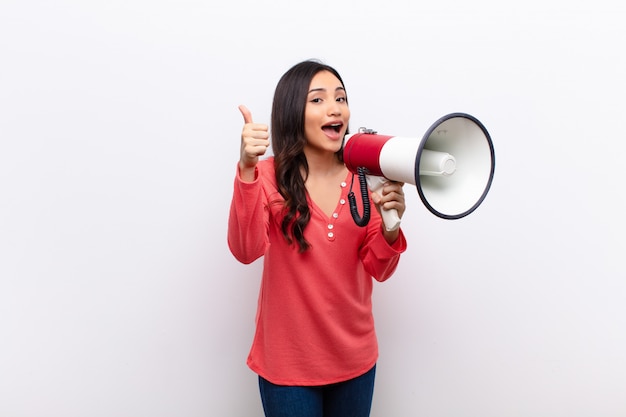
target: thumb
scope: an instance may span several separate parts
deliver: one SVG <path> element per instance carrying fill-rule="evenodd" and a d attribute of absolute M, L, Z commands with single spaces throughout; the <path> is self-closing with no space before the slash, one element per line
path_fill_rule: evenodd
<path fill-rule="evenodd" d="M 379 205 L 382 199 L 380 194 L 377 192 L 371 192 L 371 197 L 373 201 L 376 205 Z"/>
<path fill-rule="evenodd" d="M 238 107 L 244 119 L 244 122 L 247 123 L 252 123 L 253 121 L 252 116 L 250 111 L 246 106 L 242 105 L 238 106 Z"/>

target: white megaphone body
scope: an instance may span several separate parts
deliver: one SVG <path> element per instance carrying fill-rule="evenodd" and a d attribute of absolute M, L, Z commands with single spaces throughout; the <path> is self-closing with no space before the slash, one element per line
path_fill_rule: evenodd
<path fill-rule="evenodd" d="M 358 133 L 346 135 L 343 153 L 344 162 L 350 171 L 354 173 L 361 171 L 365 174 L 368 188 L 373 192 L 378 192 L 387 179 L 416 185 L 421 200 L 430 211 L 437 216 L 446 219 L 459 219 L 471 213 L 482 203 L 492 183 L 495 167 L 495 155 L 492 141 L 485 127 L 473 116 L 463 113 L 453 113 L 442 117 L 427 130 L 422 139 L 408 137 L 381 135 L 369 129 L 361 128 Z M 396 230 L 400 224 L 400 218 L 395 210 L 381 210 L 383 221 L 387 230 Z"/>

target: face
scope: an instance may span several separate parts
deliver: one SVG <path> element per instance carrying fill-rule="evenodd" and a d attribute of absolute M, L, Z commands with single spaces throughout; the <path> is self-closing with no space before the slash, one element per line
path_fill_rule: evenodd
<path fill-rule="evenodd" d="M 305 133 L 307 141 L 305 149 L 309 151 L 336 153 L 341 147 L 343 138 L 347 130 L 350 114 L 345 90 L 338 78 L 329 71 L 321 71 L 316 74 L 311 81 L 305 109 Z"/>

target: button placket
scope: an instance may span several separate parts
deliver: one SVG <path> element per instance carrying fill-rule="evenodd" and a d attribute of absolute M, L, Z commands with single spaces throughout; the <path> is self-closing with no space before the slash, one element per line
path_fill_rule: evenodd
<path fill-rule="evenodd" d="M 339 215 L 337 210 L 332 214 L 332 218 L 330 223 L 328 223 L 327 228 L 327 237 L 329 241 L 334 241 L 335 239 L 334 226 L 333 221 L 337 219 L 338 219 Z M 345 205 L 347 201 L 343 197 L 343 191 L 342 192 L 342 196 L 339 201 L 340 206 L 341 205 Z M 348 184 L 344 181 L 342 181 L 340 185 L 343 190 Z"/>

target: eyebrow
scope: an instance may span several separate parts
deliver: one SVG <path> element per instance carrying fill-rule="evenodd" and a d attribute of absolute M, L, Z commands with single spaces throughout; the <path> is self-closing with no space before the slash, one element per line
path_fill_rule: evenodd
<path fill-rule="evenodd" d="M 324 88 L 314 88 L 309 91 L 308 94 L 315 92 L 322 91 L 326 91 L 326 89 Z M 345 88 L 341 86 L 340 86 L 336 88 L 335 91 L 345 91 Z"/>

